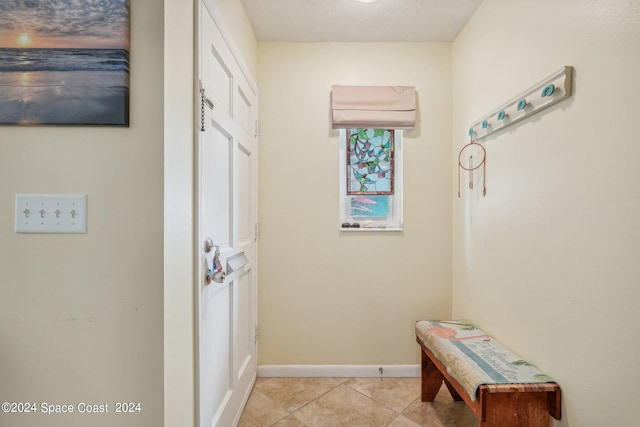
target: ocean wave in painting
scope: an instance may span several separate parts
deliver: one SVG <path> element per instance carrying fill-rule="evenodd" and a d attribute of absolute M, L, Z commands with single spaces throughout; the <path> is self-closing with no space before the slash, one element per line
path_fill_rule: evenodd
<path fill-rule="evenodd" d="M 40 49 L 0 48 L 0 72 L 73 71 L 129 72 L 129 53 L 123 49 Z"/>
<path fill-rule="evenodd" d="M 128 125 L 129 84 L 129 70 L 128 51 L 120 49 L 24 49 L 2 48 L 0 52 L 0 124 L 63 124 Z"/>

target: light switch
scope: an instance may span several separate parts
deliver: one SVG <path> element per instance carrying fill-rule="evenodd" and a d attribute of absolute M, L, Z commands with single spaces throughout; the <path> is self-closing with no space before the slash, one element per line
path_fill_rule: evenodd
<path fill-rule="evenodd" d="M 87 195 L 59 195 L 17 194 L 16 198 L 15 231 L 19 233 L 86 233 L 87 221 Z"/>

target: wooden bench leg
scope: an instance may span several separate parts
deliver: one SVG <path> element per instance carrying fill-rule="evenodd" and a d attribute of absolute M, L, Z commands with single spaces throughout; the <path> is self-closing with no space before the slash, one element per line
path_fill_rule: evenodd
<path fill-rule="evenodd" d="M 425 353 L 424 351 L 421 351 L 421 402 L 433 402 L 441 387 L 444 378 L 436 366 Z"/>
<path fill-rule="evenodd" d="M 446 385 L 454 401 L 463 401 L 463 400 L 462 396 L 458 393 L 449 381 L 445 378 L 444 379 L 445 385 Z"/>

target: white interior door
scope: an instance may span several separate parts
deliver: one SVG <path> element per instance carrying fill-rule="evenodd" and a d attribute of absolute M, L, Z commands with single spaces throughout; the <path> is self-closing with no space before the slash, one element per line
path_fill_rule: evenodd
<path fill-rule="evenodd" d="M 208 0 L 204 0 L 200 6 L 199 70 L 201 87 L 203 91 L 204 131 L 199 130 L 198 155 L 198 232 L 200 261 L 198 294 L 199 304 L 199 348 L 198 352 L 199 390 L 199 427 L 227 427 L 235 425 L 255 379 L 256 364 L 257 296 L 256 224 L 257 184 L 257 94 L 247 80 L 215 22 L 207 6 Z M 222 278 L 220 272 L 207 284 L 207 273 L 215 269 L 214 258 L 218 248 L 220 265 L 226 277 Z M 214 248 L 207 252 L 207 238 Z"/>

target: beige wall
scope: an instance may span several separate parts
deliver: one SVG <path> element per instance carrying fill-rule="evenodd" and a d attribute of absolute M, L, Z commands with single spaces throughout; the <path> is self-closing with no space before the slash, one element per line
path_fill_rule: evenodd
<path fill-rule="evenodd" d="M 413 364 L 419 361 L 412 327 L 417 319 L 450 316 L 451 228 L 450 156 L 451 152 L 451 46 L 446 44 L 259 43 L 260 128 L 259 192 L 260 252 L 259 309 L 259 364 Z M 419 116 L 417 129 L 405 133 L 404 232 L 340 233 L 338 212 L 338 132 L 331 129 L 329 117 L 331 84 L 415 85 L 418 92 Z"/>
<path fill-rule="evenodd" d="M 0 401 L 30 402 L 60 404 L 109 403 L 112 411 L 117 401 L 141 402 L 142 412 L 134 415 L 28 415 L 0 414 L 0 426 L 154 426 L 161 425 L 163 417 L 162 369 L 163 365 L 162 166 L 163 161 L 162 134 L 162 66 L 163 12 L 152 0 L 131 1 L 131 126 L 126 128 L 82 127 L 1 127 L 0 133 Z M 80 193 L 88 195 L 88 233 L 81 235 L 54 235 L 18 234 L 14 233 L 14 198 L 17 193 Z"/>
<path fill-rule="evenodd" d="M 566 64 L 575 67 L 575 92 L 572 98 L 487 140 L 487 197 L 463 189 L 463 199 L 454 201 L 453 316 L 472 320 L 558 380 L 563 390 L 563 421 L 557 425 L 581 427 L 626 426 L 638 420 L 635 388 L 640 379 L 640 371 L 637 367 L 640 345 L 635 327 L 640 321 L 640 268 L 638 246 L 640 239 L 640 192 L 636 168 L 640 153 L 638 141 L 638 98 L 640 94 L 640 5 L 637 1 L 531 0 L 509 1 L 485 0 L 453 45 L 454 96 L 453 151 L 448 159 L 451 165 L 460 147 L 467 142 L 467 130 L 472 122 Z"/>

